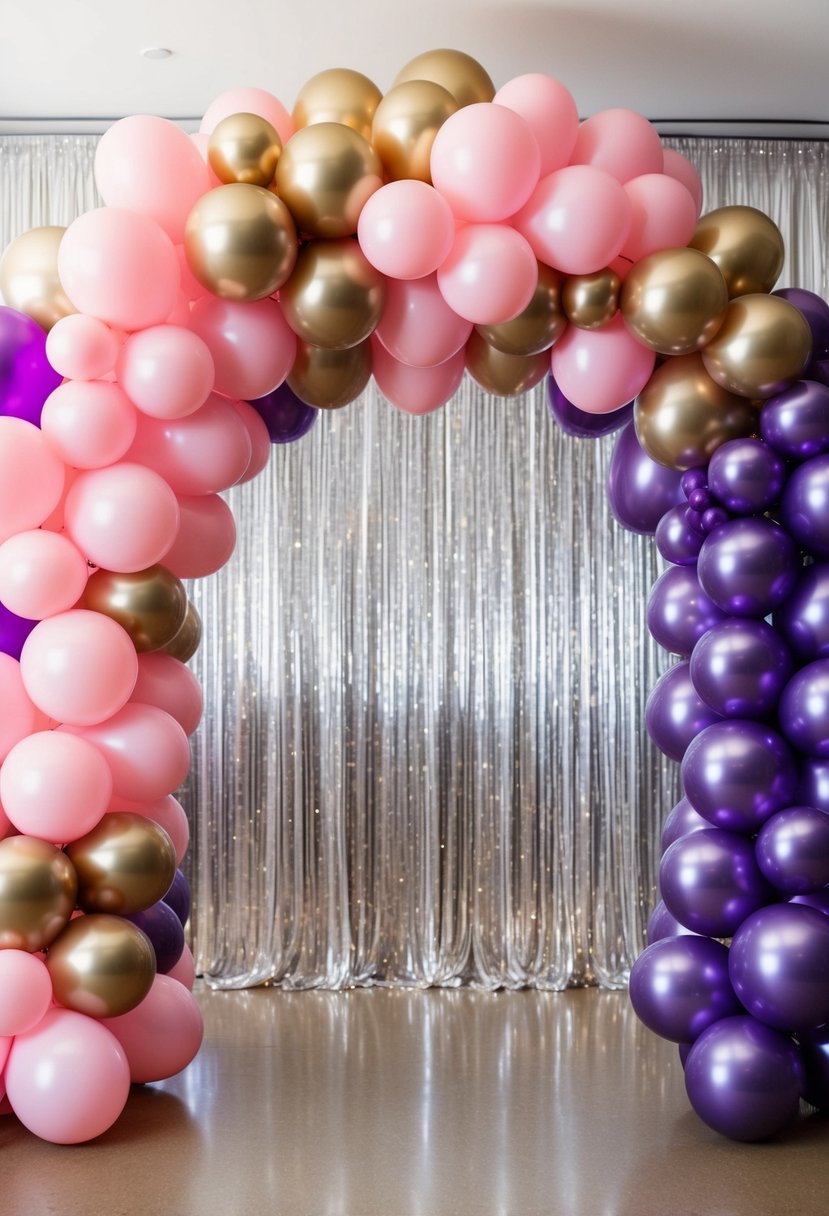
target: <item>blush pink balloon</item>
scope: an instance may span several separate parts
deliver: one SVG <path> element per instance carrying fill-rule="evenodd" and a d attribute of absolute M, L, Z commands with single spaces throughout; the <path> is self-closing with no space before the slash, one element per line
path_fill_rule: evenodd
<path fill-rule="evenodd" d="M 115 463 L 127 452 L 135 436 L 137 424 L 136 410 L 120 386 L 114 382 L 101 380 L 67 380 L 50 394 L 44 405 L 41 418 L 41 427 L 58 456 L 68 465 L 83 469 L 98 468 Z"/>
<path fill-rule="evenodd" d="M 171 794 L 146 802 L 138 802 L 114 796 L 107 812 L 126 812 L 143 815 L 157 823 L 165 830 L 173 843 L 176 854 L 177 865 L 180 865 L 188 849 L 190 832 L 187 816 L 180 802 Z"/>
<path fill-rule="evenodd" d="M 13 1036 L 24 1033 L 41 1021 L 51 1004 L 53 992 L 51 979 L 47 968 L 41 957 L 16 949 L 5 949 L 0 952 L 0 1036 Z"/>
<path fill-rule="evenodd" d="M 479 223 L 494 223 L 505 219 L 523 206 L 536 186 L 540 170 L 540 149 L 530 126 L 515 110 L 487 102 L 467 105 L 450 116 L 439 129 L 432 145 L 430 165 L 433 186 L 446 198 L 454 214 L 461 220 Z"/>
<path fill-rule="evenodd" d="M 64 732 L 47 730 L 34 733 L 23 739 L 10 750 L 0 770 L 0 796 L 8 819 L 21 833 L 62 845 L 79 838 L 94 828 L 107 810 L 112 794 L 112 779 L 107 762 L 94 746 L 82 738 Z"/>
<path fill-rule="evenodd" d="M 136 802 L 151 802 L 170 793 L 182 784 L 189 768 L 190 752 L 187 736 L 177 721 L 169 714 L 153 705 L 129 702 L 109 719 L 87 727 L 65 726 L 60 729 L 80 735 L 98 748 L 108 763 L 112 774 L 114 796 Z"/>
<path fill-rule="evenodd" d="M 498 324 L 516 317 L 529 304 L 538 283 L 538 267 L 531 247 L 521 234 L 506 225 L 486 224 L 472 224 L 458 230 L 452 251 L 438 272 L 437 279 L 440 292 L 452 310 L 474 324 Z"/>
<path fill-rule="evenodd" d="M 703 201 L 703 189 L 700 176 L 696 168 L 689 159 L 673 149 L 663 148 L 663 173 L 675 179 L 685 186 L 694 200 L 697 216 L 701 213 Z"/>
<path fill-rule="evenodd" d="M 215 572 L 225 565 L 233 553 L 236 542 L 236 527 L 233 515 L 226 502 L 215 494 L 197 496 L 183 496 L 178 499 L 180 522 L 177 536 L 164 558 L 164 565 L 180 579 L 202 578 Z"/>
<path fill-rule="evenodd" d="M 464 351 L 458 351 L 442 364 L 430 367 L 414 367 L 396 360 L 378 340 L 372 344 L 372 370 L 379 389 L 390 402 L 403 412 L 420 415 L 436 410 L 452 397 L 460 385 L 465 370 Z"/>
<path fill-rule="evenodd" d="M 40 525 L 41 529 L 60 533 L 64 532 L 64 525 L 65 501 L 72 486 L 80 474 L 80 470 L 68 466 L 64 466 L 65 473 L 63 490 L 57 503 L 53 509 Z"/>
<path fill-rule="evenodd" d="M 196 969 L 194 957 L 189 947 L 185 944 L 182 954 L 177 963 L 165 974 L 170 978 L 175 980 L 184 986 L 188 991 L 192 991 L 196 976 Z"/>
<path fill-rule="evenodd" d="M 673 178 L 660 173 L 645 175 L 631 179 L 623 187 L 631 202 L 632 210 L 631 226 L 621 251 L 622 256 L 635 262 L 652 253 L 669 248 L 686 246 L 693 235 L 696 225 L 698 214 L 693 198 L 685 186 Z"/>
<path fill-rule="evenodd" d="M 619 408 L 635 398 L 646 384 L 655 367 L 655 354 L 637 342 L 625 327 L 621 314 L 617 314 L 609 323 L 593 331 L 570 326 L 552 349 L 551 364 L 553 376 L 563 395 L 578 408 L 589 413 L 607 413 Z"/>
<path fill-rule="evenodd" d="M 434 366 L 444 362 L 464 346 L 472 330 L 472 323 L 452 310 L 441 295 L 436 274 L 412 281 L 388 280 L 385 307 L 374 335 L 394 358 L 415 367 Z"/>
<path fill-rule="evenodd" d="M 578 275 L 592 273 L 605 267 L 618 255 L 630 228 L 632 213 L 631 203 L 620 183 L 604 170 L 588 165 L 572 165 L 557 171 L 542 179 L 526 206 L 513 218 L 514 226 L 527 240 L 539 260 L 567 274 Z"/>
<path fill-rule="evenodd" d="M 103 378 L 114 370 L 123 337 L 121 333 L 112 329 L 103 322 L 79 312 L 59 319 L 48 333 L 46 340 L 46 354 L 53 368 L 62 376 L 77 380 L 95 380 Z"/>
<path fill-rule="evenodd" d="M 240 303 L 211 297 L 196 301 L 191 314 L 191 327 L 206 343 L 214 360 L 216 392 L 234 399 L 254 400 L 266 395 L 282 383 L 293 365 L 298 340 L 286 322 L 278 302 L 271 299 Z"/>
<path fill-rule="evenodd" d="M 85 588 L 89 572 L 85 559 L 68 537 L 42 528 L 18 533 L 0 545 L 0 602 L 17 615 L 28 619 L 39 620 L 68 610 L 77 602 Z"/>
<path fill-rule="evenodd" d="M 0 543 L 17 532 L 38 527 L 54 510 L 60 501 L 64 486 L 65 466 L 53 450 L 40 429 L 21 419 L 5 416 L 0 418 Z"/>
<path fill-rule="evenodd" d="M 235 400 L 230 403 L 239 415 L 248 433 L 251 444 L 251 456 L 245 471 L 235 484 L 245 483 L 252 480 L 262 472 L 269 462 L 271 453 L 271 443 L 269 431 L 262 417 L 248 401 Z"/>
<path fill-rule="evenodd" d="M 212 356 L 204 341 L 196 334 L 180 326 L 166 324 L 146 329 L 127 338 L 118 361 L 117 374 L 120 382 L 131 401 L 145 414 L 155 418 L 172 419 L 190 415 L 205 402 L 213 387 L 214 371 Z"/>
<path fill-rule="evenodd" d="M 161 653 L 147 653 L 138 656 L 138 677 L 130 700 L 156 706 L 174 717 L 187 735 L 191 735 L 198 726 L 203 710 L 203 693 L 198 680 L 189 668 L 171 656 Z"/>
<path fill-rule="evenodd" d="M 605 171 L 622 183 L 640 175 L 661 172 L 663 165 L 663 151 L 658 132 L 640 113 L 624 108 L 613 108 L 598 112 L 580 125 L 570 162 L 575 165 L 592 165 Z"/>
<path fill-rule="evenodd" d="M 67 533 L 84 556 L 95 565 L 115 572 L 128 573 L 144 570 L 162 559 L 174 541 L 179 525 L 178 501 L 172 489 L 158 473 L 140 464 L 120 462 L 106 468 L 84 472 L 78 476 L 67 495 L 64 510 L 64 520 Z"/>
<path fill-rule="evenodd" d="M 0 764 L 5 759 L 11 749 L 35 729 L 36 710 L 25 690 L 18 661 L 5 653 L 0 653 Z M 3 829 L 3 818 L 8 825 L 8 819 L 4 813 L 0 818 L 0 838 L 7 834 Z"/>
<path fill-rule="evenodd" d="M 166 975 L 157 975 L 148 994 L 138 1006 L 121 1016 L 103 1020 L 102 1025 L 108 1028 L 120 1042 L 128 1059 L 131 1079 L 135 1083 L 155 1082 L 177 1074 L 193 1060 L 201 1044 L 204 1031 L 202 1015 L 196 1000 L 184 985 Z"/>
<path fill-rule="evenodd" d="M 236 483 L 246 470 L 251 458 L 251 439 L 241 417 L 230 401 L 212 393 L 200 408 L 184 417 L 161 419 L 140 415 L 134 441 L 127 458 L 155 470 L 176 494 L 197 495 L 216 493 Z"/>
<path fill-rule="evenodd" d="M 58 272 L 66 294 L 77 309 L 125 330 L 135 330 L 163 322 L 173 308 L 179 284 L 178 260 L 171 239 L 154 221 L 133 211 L 112 207 L 106 207 L 84 213 L 67 228 L 58 250 Z"/>
<path fill-rule="evenodd" d="M 540 174 L 545 175 L 568 164 L 575 144 L 579 126 L 578 112 L 575 100 L 566 87 L 553 77 L 539 73 L 528 73 L 512 79 L 499 89 L 494 98 L 495 103 L 513 110 L 526 121 L 537 141 L 540 152 Z"/>
<path fill-rule="evenodd" d="M 384 185 L 368 199 L 360 214 L 357 233 L 361 249 L 370 263 L 383 274 L 396 279 L 416 279 L 435 272 L 448 255 L 454 242 L 455 225 L 451 209 L 443 196 L 431 186 L 421 181 L 404 179 Z"/>
<path fill-rule="evenodd" d="M 239 113 L 250 113 L 266 119 L 275 127 L 284 145 L 295 132 L 296 128 L 291 116 L 280 101 L 272 94 L 262 89 L 249 87 L 230 90 L 223 93 L 212 102 L 206 111 L 200 125 L 200 133 L 209 135 L 223 118 Z"/>

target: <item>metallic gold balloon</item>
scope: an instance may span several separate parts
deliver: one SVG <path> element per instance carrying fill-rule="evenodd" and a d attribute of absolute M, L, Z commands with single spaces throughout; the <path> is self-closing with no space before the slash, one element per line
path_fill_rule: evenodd
<path fill-rule="evenodd" d="M 235 183 L 215 188 L 202 196 L 191 211 L 187 221 L 184 241 L 188 265 L 197 279 L 215 295 L 234 301 L 254 301 L 274 294 L 291 274 L 297 255 L 297 237 L 294 222 L 286 206 L 271 192 L 259 186 Z"/>
<path fill-rule="evenodd" d="M 450 49 L 437 49 L 419 55 L 406 64 L 395 79 L 394 85 L 413 80 L 427 80 L 440 84 L 452 95 L 460 107 L 479 102 L 491 102 L 495 94 L 494 84 L 482 65 L 466 53 Z"/>
<path fill-rule="evenodd" d="M 478 332 L 490 346 L 506 354 L 521 356 L 535 355 L 550 348 L 566 329 L 567 321 L 561 306 L 561 278 L 557 271 L 539 262 L 539 273 L 537 286 L 529 305 L 513 320 L 496 325 L 476 326 Z"/>
<path fill-rule="evenodd" d="M 368 261 L 355 240 L 347 238 L 334 241 L 312 241 L 301 249 L 293 275 L 280 291 L 280 301 L 286 320 L 301 339 L 316 346 L 337 350 L 343 350 L 358 345 L 371 334 L 380 320 L 385 300 L 385 278 Z"/>
<path fill-rule="evenodd" d="M 308 343 L 299 342 L 297 355 L 291 372 L 287 378 L 287 383 L 296 396 L 306 403 L 319 409 L 338 409 L 348 404 L 361 394 L 369 381 L 372 366 L 370 342 L 366 341 L 345 350 L 335 350 L 316 347 Z"/>
<path fill-rule="evenodd" d="M 66 228 L 53 226 L 30 229 L 10 243 L 0 259 L 0 294 L 6 305 L 28 315 L 47 331 L 61 318 L 76 311 L 65 293 L 58 274 L 57 265 L 57 251 Z"/>
<path fill-rule="evenodd" d="M 716 449 L 728 440 L 753 434 L 757 423 L 757 412 L 750 402 L 743 398 L 729 393 L 713 381 L 706 371 L 700 354 L 688 354 L 667 361 L 655 371 L 636 401 L 634 415 L 637 437 L 648 455 L 659 463 L 678 470 L 684 470 L 706 464 Z"/>
<path fill-rule="evenodd" d="M 620 306 L 626 325 L 644 345 L 662 355 L 683 355 L 697 351 L 713 338 L 722 322 L 728 302 L 728 292 L 725 280 L 717 265 L 703 253 L 691 248 L 674 248 L 660 251 L 647 256 L 631 268 L 622 286 Z"/>
<path fill-rule="evenodd" d="M 356 234 L 359 215 L 368 199 L 383 184 L 382 167 L 378 156 L 363 135 L 340 123 L 320 122 L 301 129 L 288 141 L 278 164 L 275 182 L 276 191 L 290 210 L 299 229 L 311 236 L 334 239 Z"/>
<path fill-rule="evenodd" d="M 46 957 L 46 964 L 51 977 L 55 999 L 60 1005 L 95 1018 L 117 1017 L 136 1007 L 149 992 L 156 974 L 156 956 L 151 942 L 143 932 L 124 917 L 102 914 L 80 916 L 71 921 L 51 946 Z"/>
<path fill-rule="evenodd" d="M 170 641 L 160 648 L 161 651 L 185 664 L 196 652 L 200 644 L 202 635 L 202 624 L 200 616 L 192 602 L 188 602 L 184 621 L 180 629 Z"/>
<path fill-rule="evenodd" d="M 564 280 L 561 291 L 562 308 L 567 319 L 579 328 L 588 329 L 600 328 L 612 319 L 618 309 L 621 281 L 618 275 L 608 267 L 595 273 L 579 276 L 570 276 Z"/>
<path fill-rule="evenodd" d="M 125 916 L 144 910 L 160 900 L 168 890 L 175 874 L 176 854 L 170 837 L 158 824 L 142 815 L 128 812 L 112 812 L 105 815 L 92 831 L 67 846 L 66 852 L 76 871 L 78 878 L 79 905 L 87 911 L 117 913 Z"/>
<path fill-rule="evenodd" d="M 237 113 L 222 119 L 211 133 L 208 143 L 208 160 L 216 176 L 224 183 L 242 183 L 267 187 L 273 180 L 282 147 L 281 138 L 272 124 L 258 115 L 247 113 Z"/>
<path fill-rule="evenodd" d="M 701 353 L 708 374 L 727 391 L 751 398 L 766 398 L 781 391 L 801 374 L 809 360 L 812 342 L 811 331 L 802 313 L 785 299 L 764 294 L 740 296 L 729 304 L 722 323 L 715 337 Z"/>
<path fill-rule="evenodd" d="M 118 573 L 100 569 L 90 576 L 78 606 L 105 614 L 118 622 L 130 636 L 137 651 L 141 653 L 159 650 L 172 641 L 184 624 L 188 605 L 187 594 L 181 581 L 162 565 L 156 565 L 135 573 Z"/>
<path fill-rule="evenodd" d="M 305 83 L 299 93 L 293 111 L 293 118 L 297 129 L 323 122 L 341 123 L 361 134 L 366 140 L 370 139 L 374 115 L 383 94 L 371 80 L 359 72 L 349 69 L 338 68 L 322 71 Z"/>
<path fill-rule="evenodd" d="M 374 116 L 371 140 L 389 180 L 412 178 L 431 184 L 430 160 L 432 147 L 436 134 L 447 118 L 460 108 L 447 89 L 431 80 L 410 80 L 393 87 L 381 101 Z"/>
<path fill-rule="evenodd" d="M 47 947 L 65 927 L 75 907 L 77 892 L 77 877 L 71 861 L 57 847 L 42 840 L 18 834 L 0 841 L 0 949 L 15 949 L 33 952 Z"/>
<path fill-rule="evenodd" d="M 478 331 L 473 330 L 467 343 L 465 353 L 467 369 L 475 381 L 486 391 L 499 396 L 508 397 L 523 393 L 541 381 L 550 370 L 550 360 L 546 351 L 530 355 L 517 355 L 505 353 L 488 344 Z"/>
<path fill-rule="evenodd" d="M 726 281 L 730 299 L 747 294 L 770 292 L 782 271 L 784 259 L 784 244 L 781 232 L 771 219 L 761 211 L 747 206 L 735 205 L 721 208 L 701 216 L 689 245 L 705 254 L 718 264 Z"/>

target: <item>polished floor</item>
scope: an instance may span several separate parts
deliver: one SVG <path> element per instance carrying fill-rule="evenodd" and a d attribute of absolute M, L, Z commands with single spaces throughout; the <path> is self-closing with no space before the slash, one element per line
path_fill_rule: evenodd
<path fill-rule="evenodd" d="M 118 1124 L 94 1144 L 63 1148 L 37 1141 L 11 1117 L 0 1118 L 0 1211 L 3 1216 L 259 1216 L 655 1216 L 825 1216 L 829 1209 L 829 1119 L 811 1117 L 783 1139 L 762 1145 L 732 1144 L 706 1129 L 687 1107 L 676 1050 L 639 1027 L 622 992 L 574 991 L 562 994 L 387 990 L 293 994 L 263 990 L 202 994 L 207 1040 L 195 1064 L 168 1083 L 135 1089 Z"/>

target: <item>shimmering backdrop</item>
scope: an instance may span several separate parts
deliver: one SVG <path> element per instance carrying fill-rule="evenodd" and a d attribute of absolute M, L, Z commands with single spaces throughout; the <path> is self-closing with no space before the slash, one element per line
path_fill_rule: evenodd
<path fill-rule="evenodd" d="M 278 449 L 260 479 L 227 495 L 240 525 L 238 550 L 226 569 L 192 591 L 205 623 L 205 642 L 193 666 L 205 687 L 207 710 L 195 742 L 193 770 L 183 797 L 194 829 L 189 865 L 196 895 L 191 927 L 199 967 L 217 987 L 240 987 L 267 980 L 289 987 L 334 987 L 358 983 L 563 987 L 569 983 L 624 984 L 653 899 L 660 821 L 676 799 L 677 772 L 646 739 L 642 718 L 647 692 L 670 661 L 648 637 L 645 621 L 647 593 L 660 568 L 652 543 L 614 525 L 605 502 L 604 481 L 613 440 L 571 440 L 551 423 L 542 387 L 520 400 L 496 400 L 468 381 L 447 408 L 423 419 L 401 415 L 372 389 L 345 411 L 324 414 L 301 442 Z M 781 285 L 799 285 L 827 295 L 829 144 L 790 141 L 671 139 L 703 172 L 706 210 L 729 202 L 756 205 L 780 224 L 789 252 Z M 38 223 L 66 223 L 96 203 L 91 178 L 95 137 L 35 136 L 0 139 L 1 244 Z"/>

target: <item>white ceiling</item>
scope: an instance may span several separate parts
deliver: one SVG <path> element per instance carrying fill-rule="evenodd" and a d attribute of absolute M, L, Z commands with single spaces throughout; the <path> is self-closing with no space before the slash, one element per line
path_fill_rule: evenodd
<path fill-rule="evenodd" d="M 0 8 L 0 130 L 82 128 L 84 119 L 110 119 L 130 113 L 152 112 L 178 118 L 196 118 L 219 92 L 241 84 L 269 88 L 290 108 L 303 81 L 323 68 L 342 66 L 363 71 L 385 91 L 402 65 L 418 52 L 442 45 L 462 49 L 480 59 L 498 85 L 525 71 L 543 71 L 556 76 L 572 90 L 583 116 L 609 106 L 628 106 L 664 123 L 663 130 L 698 132 L 720 130 L 829 136 L 829 0 L 591 0 L 585 4 L 540 0 L 294 0 L 139 0 L 7 0 Z M 166 46 L 175 53 L 165 61 L 143 59 L 139 52 L 147 46 Z M 725 128 L 706 125 L 724 119 Z M 768 125 L 745 127 L 746 120 Z"/>

